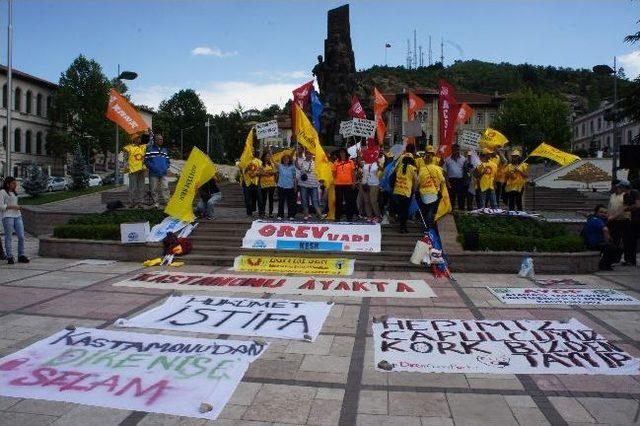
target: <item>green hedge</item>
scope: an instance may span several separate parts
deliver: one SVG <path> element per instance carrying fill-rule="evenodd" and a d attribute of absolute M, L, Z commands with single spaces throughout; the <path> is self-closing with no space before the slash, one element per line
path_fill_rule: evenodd
<path fill-rule="evenodd" d="M 160 222 L 166 217 L 165 213 L 159 210 L 139 210 L 124 210 L 84 215 L 73 218 L 65 225 L 59 225 L 54 228 L 53 236 L 57 238 L 70 239 L 114 240 L 120 240 L 120 224 L 127 223 L 149 222 L 151 227 Z"/>
<path fill-rule="evenodd" d="M 53 236 L 57 238 L 68 239 L 80 239 L 103 240 L 120 240 L 120 225 L 114 224 L 77 225 L 66 224 L 68 225 L 59 225 L 54 228 Z"/>
<path fill-rule="evenodd" d="M 577 252 L 585 250 L 584 243 L 579 235 L 571 234 L 564 225 L 557 223 L 551 223 L 524 217 L 506 217 L 483 215 L 473 215 L 462 213 L 455 213 L 455 218 L 460 242 L 466 247 L 468 242 L 464 240 L 469 234 L 478 233 L 479 250 L 503 251 L 558 252 Z"/>

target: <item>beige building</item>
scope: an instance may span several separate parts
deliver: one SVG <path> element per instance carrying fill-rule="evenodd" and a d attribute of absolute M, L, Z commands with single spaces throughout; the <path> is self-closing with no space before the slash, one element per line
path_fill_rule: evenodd
<path fill-rule="evenodd" d="M 611 112 L 612 104 L 604 101 L 600 108 L 596 110 L 573 119 L 573 124 L 572 151 L 579 150 L 583 150 L 595 152 L 602 151 L 604 156 L 610 156 L 613 146 L 613 122 L 606 120 Z M 617 129 L 620 145 L 632 144 L 635 139 L 640 139 L 640 123 L 631 121 L 626 118 L 617 123 Z"/>
<path fill-rule="evenodd" d="M 53 159 L 47 152 L 46 140 L 51 127 L 51 123 L 48 116 L 53 93 L 57 88 L 56 84 L 14 69 L 12 73 L 13 93 L 13 105 L 11 105 L 12 122 L 11 141 L 11 157 L 12 169 L 9 174 L 19 177 L 25 177 L 28 162 L 34 162 L 42 166 L 45 171 L 51 173 L 53 166 Z M 2 128 L 2 147 L 0 151 L 0 168 L 4 175 L 7 144 L 8 137 L 6 123 L 8 107 L 7 78 L 7 67 L 0 65 L 0 84 L 2 88 L 2 101 L 0 111 L 0 121 Z"/>

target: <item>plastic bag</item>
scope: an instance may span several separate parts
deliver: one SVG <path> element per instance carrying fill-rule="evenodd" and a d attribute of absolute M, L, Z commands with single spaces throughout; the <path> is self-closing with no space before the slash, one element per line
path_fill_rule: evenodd
<path fill-rule="evenodd" d="M 534 267 L 534 263 L 532 257 L 525 257 L 522 262 L 518 274 L 518 276 L 525 278 L 534 278 L 535 276 Z"/>

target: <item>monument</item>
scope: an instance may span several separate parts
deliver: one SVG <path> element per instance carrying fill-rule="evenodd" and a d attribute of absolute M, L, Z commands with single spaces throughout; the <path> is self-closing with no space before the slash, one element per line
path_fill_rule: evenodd
<path fill-rule="evenodd" d="M 350 119 L 348 112 L 351 105 L 351 98 L 356 88 L 355 63 L 350 34 L 349 4 L 328 11 L 327 30 L 327 37 L 324 42 L 324 56 L 318 56 L 318 64 L 313 68 L 312 73 L 317 79 L 320 92 L 320 97 L 324 105 L 324 109 L 321 119 L 321 126 L 320 135 L 323 143 L 330 145 L 339 145 L 341 140 L 339 133 L 339 122 Z"/>

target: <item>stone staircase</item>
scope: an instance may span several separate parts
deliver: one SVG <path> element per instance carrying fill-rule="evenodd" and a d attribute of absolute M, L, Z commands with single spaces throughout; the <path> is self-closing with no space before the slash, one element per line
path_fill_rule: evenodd
<path fill-rule="evenodd" d="M 586 214 L 590 213 L 593 209 L 595 205 L 600 203 L 607 204 L 609 196 L 604 193 L 589 193 L 581 192 L 575 189 L 561 189 L 541 187 L 536 187 L 528 186 L 525 192 L 523 201 L 525 210 L 530 211 L 554 211 L 571 213 Z"/>

